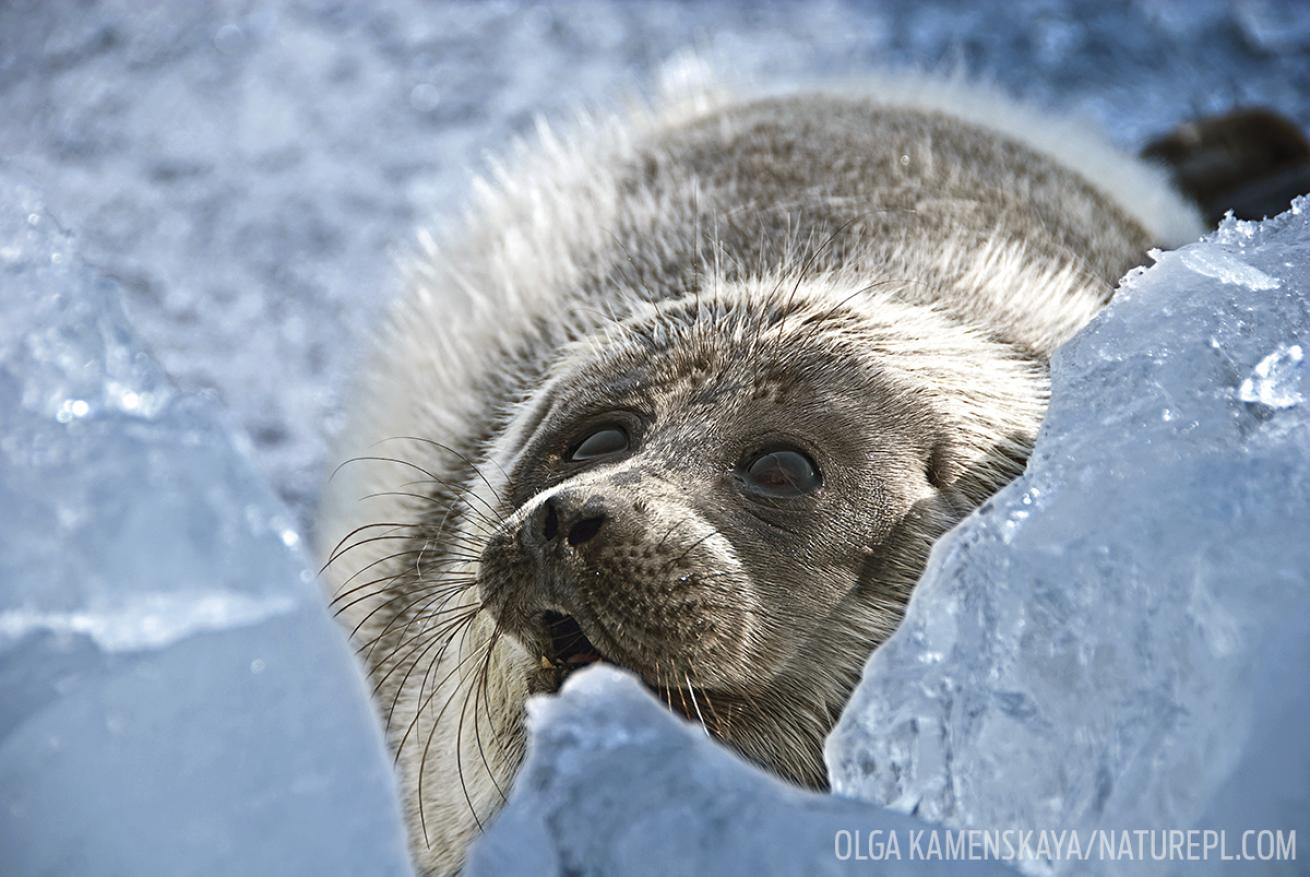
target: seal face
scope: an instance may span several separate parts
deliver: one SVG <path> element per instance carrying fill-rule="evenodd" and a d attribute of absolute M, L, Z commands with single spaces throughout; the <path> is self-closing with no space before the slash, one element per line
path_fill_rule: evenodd
<path fill-rule="evenodd" d="M 835 95 L 748 102 L 725 98 L 602 124 L 569 143 L 544 136 L 446 249 L 423 257 L 412 294 L 396 306 L 348 431 L 362 461 L 330 490 L 321 524 L 337 606 L 366 658 L 405 789 L 416 859 L 428 873 L 454 872 L 477 829 L 496 810 L 523 755 L 526 698 L 555 691 L 576 669 L 604 660 L 634 672 L 659 699 L 746 757 L 799 785 L 825 786 L 821 747 L 872 649 L 893 631 L 936 537 L 1020 471 L 1046 405 L 1048 352 L 1096 313 L 1122 270 L 1196 220 L 1160 179 L 1095 141 L 1071 141 L 1065 154 L 1028 144 L 1019 134 L 972 123 L 980 101 L 967 95 L 954 116 L 918 92 L 901 106 Z M 1090 182 L 1080 166 L 1116 168 L 1117 177 Z M 1148 188 L 1155 208 L 1125 207 Z"/>
<path fill-rule="evenodd" d="M 484 605 L 525 649 L 561 671 L 536 685 L 552 689 L 571 668 L 599 656 L 637 672 L 651 687 L 722 737 L 730 737 L 734 715 L 790 669 L 810 678 L 825 671 L 812 663 L 827 618 L 845 604 L 902 602 L 901 583 L 861 582 L 871 555 L 888 540 L 894 522 L 931 493 L 927 413 L 908 406 L 891 377 L 871 362 L 849 317 L 806 307 L 755 309 L 744 302 L 718 314 L 707 301 L 678 302 L 649 321 L 630 321 L 599 351 L 578 350 L 541 400 L 539 418 L 509 468 L 508 515 L 482 551 L 478 583 Z M 778 767 L 798 781 L 821 782 L 813 764 Z"/>

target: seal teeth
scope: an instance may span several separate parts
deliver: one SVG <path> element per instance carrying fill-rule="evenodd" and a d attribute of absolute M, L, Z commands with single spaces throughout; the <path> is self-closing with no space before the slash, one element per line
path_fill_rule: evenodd
<path fill-rule="evenodd" d="M 548 611 L 542 614 L 541 620 L 550 641 L 540 659 L 541 669 L 556 673 L 555 691 L 571 673 L 586 666 L 606 659 L 596 646 L 588 639 L 575 618 L 555 611 Z"/>

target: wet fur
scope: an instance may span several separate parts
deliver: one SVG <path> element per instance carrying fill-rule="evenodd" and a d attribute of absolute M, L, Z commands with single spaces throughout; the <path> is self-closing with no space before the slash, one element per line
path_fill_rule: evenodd
<path fill-rule="evenodd" d="M 1199 233 L 1199 222 L 1158 173 L 1087 132 L 958 83 L 903 78 L 807 95 L 738 96 L 703 81 L 616 116 L 578 119 L 563 135 L 544 127 L 477 188 L 471 209 L 438 244 L 430 235 L 410 264 L 409 291 L 391 310 L 351 405 L 341 456 L 358 458 L 337 473 L 326 493 L 318 527 L 334 603 L 368 663 L 404 788 L 416 859 L 427 874 L 457 870 L 467 844 L 497 808 L 523 754 L 522 706 L 538 662 L 506 629 L 512 611 L 483 609 L 481 560 L 490 543 L 513 533 L 554 485 L 515 483 L 526 450 L 556 397 L 584 393 L 586 371 L 636 367 L 656 404 L 683 413 L 700 404 L 710 422 L 722 401 L 787 393 L 789 364 L 812 369 L 816 357 L 867 365 L 871 393 L 900 449 L 857 527 L 876 536 L 805 576 L 833 579 L 796 611 L 795 629 L 781 630 L 776 589 L 703 585 L 704 616 L 733 622 L 707 634 L 703 653 L 653 688 L 670 704 L 748 756 L 799 783 L 822 785 L 821 745 L 871 648 L 891 633 L 935 537 L 1020 471 L 1046 405 L 1046 357 L 1106 303 L 1115 281 L 1154 245 L 1176 245 Z M 653 583 L 682 550 L 701 566 L 742 571 L 725 539 L 676 533 L 657 548 L 634 529 L 653 559 L 633 576 Z M 651 522 L 686 512 L 679 492 L 650 489 Z M 637 610 L 657 617 L 668 594 L 651 584 Z M 698 680 L 716 670 L 722 690 L 707 702 Z M 752 665 L 762 668 L 758 686 L 732 694 Z M 742 365 L 755 371 L 731 383 L 717 378 Z"/>

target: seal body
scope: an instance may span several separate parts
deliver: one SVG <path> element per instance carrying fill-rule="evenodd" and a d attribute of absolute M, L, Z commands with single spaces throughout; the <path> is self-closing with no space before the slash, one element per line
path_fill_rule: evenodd
<path fill-rule="evenodd" d="M 750 97 L 697 88 L 611 118 L 580 119 L 565 136 L 544 129 L 478 189 L 467 216 L 412 261 L 409 292 L 393 307 L 353 401 L 341 457 L 353 459 L 329 485 L 318 527 L 334 603 L 366 660 L 403 784 L 416 860 L 428 874 L 456 871 L 469 841 L 498 807 L 524 754 L 524 702 L 593 660 L 608 660 L 637 674 L 660 699 L 751 760 L 800 785 L 823 786 L 822 745 L 871 650 L 893 630 L 935 538 L 1020 471 L 1047 404 L 1047 356 L 1105 305 L 1117 280 L 1154 246 L 1174 246 L 1200 233 L 1199 220 L 1158 172 L 1085 131 L 959 84 L 905 79 L 851 90 Z"/>

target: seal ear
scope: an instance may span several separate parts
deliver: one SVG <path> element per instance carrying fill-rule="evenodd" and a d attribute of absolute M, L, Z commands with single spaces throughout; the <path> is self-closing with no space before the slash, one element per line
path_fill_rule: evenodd
<path fill-rule="evenodd" d="M 949 441 L 944 439 L 934 446 L 929 454 L 925 467 L 925 476 L 928 483 L 936 491 L 931 503 L 939 517 L 947 520 L 946 529 L 966 514 L 974 506 L 962 478 L 967 472 L 967 468 L 953 451 Z"/>
<path fill-rule="evenodd" d="M 957 519 L 975 508 L 1002 487 L 1023 472 L 1032 441 L 1022 432 L 1001 439 L 985 449 L 974 449 L 967 446 L 956 448 L 949 439 L 942 439 L 932 448 L 925 465 L 926 480 L 949 506 L 957 512 Z"/>
<path fill-rule="evenodd" d="M 944 441 L 939 441 L 931 450 L 928 456 L 925 474 L 929 485 L 940 491 L 948 488 L 956 478 L 958 467 L 953 466 L 950 458 L 949 451 Z"/>

